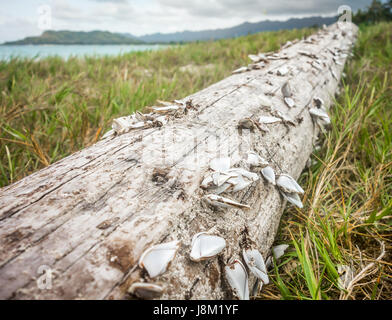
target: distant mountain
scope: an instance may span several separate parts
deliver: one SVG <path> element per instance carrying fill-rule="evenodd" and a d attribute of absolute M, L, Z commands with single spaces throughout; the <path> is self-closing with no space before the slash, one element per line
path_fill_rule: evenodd
<path fill-rule="evenodd" d="M 272 21 L 268 20 L 254 23 L 247 22 L 231 28 L 199 31 L 188 31 L 165 34 L 159 33 L 152 34 L 139 37 L 139 39 L 145 42 L 152 43 L 188 42 L 197 41 L 215 40 L 219 39 L 237 37 L 260 32 L 265 31 L 274 31 L 284 29 L 296 29 L 314 26 L 321 26 L 324 24 L 328 25 L 336 22 L 338 17 L 323 17 L 315 16 L 317 17 L 301 18 L 295 18 L 284 21 Z"/>
<path fill-rule="evenodd" d="M 125 35 L 103 31 L 80 32 L 68 31 L 44 31 L 41 36 L 33 37 L 28 37 L 22 40 L 4 43 L 4 45 L 13 45 L 36 44 L 63 44 L 67 45 L 74 44 L 90 45 L 121 44 L 139 44 L 143 42 L 141 40 L 129 35 Z"/>
<path fill-rule="evenodd" d="M 295 18 L 284 21 L 272 21 L 268 20 L 255 23 L 251 23 L 247 22 L 232 28 L 198 31 L 188 31 L 164 34 L 160 33 L 153 34 L 137 37 L 127 33 L 113 33 L 105 31 L 78 32 L 72 31 L 45 31 L 41 36 L 33 37 L 28 37 L 22 40 L 4 43 L 4 45 L 44 44 L 94 44 L 98 45 L 103 44 L 131 44 L 154 43 L 172 43 L 213 40 L 237 37 L 265 31 L 277 31 L 275 30 L 302 28 L 314 26 L 328 25 L 337 21 L 337 17 L 317 17 L 302 18 L 300 19 Z"/>

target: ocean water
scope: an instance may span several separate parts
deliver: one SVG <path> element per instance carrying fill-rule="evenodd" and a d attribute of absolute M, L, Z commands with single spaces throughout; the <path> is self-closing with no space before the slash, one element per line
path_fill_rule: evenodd
<path fill-rule="evenodd" d="M 2 45 L 0 48 L 0 60 L 8 60 L 13 57 L 24 57 L 40 59 L 49 56 L 59 56 L 65 59 L 72 57 L 94 56 L 117 55 L 137 51 L 145 51 L 162 49 L 168 47 L 167 45 Z"/>

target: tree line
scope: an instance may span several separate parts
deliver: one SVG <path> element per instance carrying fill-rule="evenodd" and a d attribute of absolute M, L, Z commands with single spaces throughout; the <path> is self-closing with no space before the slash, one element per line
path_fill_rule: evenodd
<path fill-rule="evenodd" d="M 367 9 L 363 10 L 359 9 L 353 17 L 353 22 L 357 24 L 364 23 L 375 23 L 383 21 L 392 21 L 392 0 L 385 2 L 384 3 L 378 0 L 373 0 L 371 4 Z"/>

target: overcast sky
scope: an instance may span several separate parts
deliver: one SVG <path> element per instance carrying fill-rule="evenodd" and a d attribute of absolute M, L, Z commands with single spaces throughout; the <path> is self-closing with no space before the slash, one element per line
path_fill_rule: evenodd
<path fill-rule="evenodd" d="M 199 30 L 231 27 L 246 21 L 253 22 L 269 19 L 276 20 L 282 20 L 292 17 L 301 17 L 313 15 L 335 15 L 339 6 L 344 4 L 349 6 L 355 11 L 359 8 L 364 8 L 370 4 L 371 0 L 273 0 L 16 0 L 10 1 L 2 1 L 0 9 L 0 42 L 20 39 L 29 36 L 41 34 L 47 20 L 43 19 L 43 13 L 50 7 L 51 15 L 51 30 L 89 31 L 94 30 L 106 30 L 114 32 L 126 32 L 136 35 L 141 35 L 158 32 L 166 33 L 187 30 Z"/>

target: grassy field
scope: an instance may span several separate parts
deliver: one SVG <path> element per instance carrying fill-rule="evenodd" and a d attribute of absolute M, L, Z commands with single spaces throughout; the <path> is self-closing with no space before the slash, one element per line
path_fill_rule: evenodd
<path fill-rule="evenodd" d="M 355 56 L 345 67 L 346 77 L 343 82 L 341 93 L 331 111 L 333 128 L 325 137 L 322 148 L 313 154 L 314 164 L 301 175 L 300 183 L 306 190 L 303 209 L 287 208 L 282 218 L 276 244 L 286 243 L 292 246 L 271 274 L 274 284 L 264 287 L 261 297 L 262 299 L 392 299 L 392 84 L 391 78 L 392 52 L 392 24 L 383 23 L 375 26 L 361 28 L 360 37 L 354 52 Z"/>
<path fill-rule="evenodd" d="M 322 148 L 313 154 L 314 164 L 303 172 L 299 182 L 306 191 L 303 210 L 288 207 L 283 216 L 276 244 L 287 243 L 290 247 L 271 273 L 271 283 L 263 288 L 259 299 L 392 299 L 392 143 L 392 87 L 391 83 L 392 47 L 392 24 L 383 24 L 362 28 L 353 59 L 346 65 L 346 73 L 341 92 L 331 112 L 333 128 L 325 137 Z M 9 62 L 0 62 L 0 187 L 7 185 L 84 147 L 93 144 L 109 127 L 113 118 L 131 113 L 148 105 L 153 105 L 157 99 L 170 100 L 184 97 L 226 77 L 236 68 L 249 63 L 247 54 L 278 49 L 285 41 L 311 34 L 313 29 L 266 33 L 208 43 L 195 43 L 156 52 L 127 54 L 118 57 L 71 59 L 65 62 L 58 58 L 48 58 L 38 61 L 13 59 Z M 346 274 L 346 284 L 339 282 Z"/>

